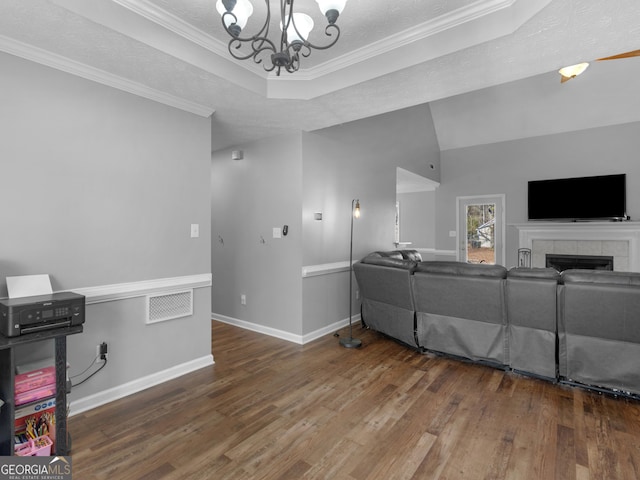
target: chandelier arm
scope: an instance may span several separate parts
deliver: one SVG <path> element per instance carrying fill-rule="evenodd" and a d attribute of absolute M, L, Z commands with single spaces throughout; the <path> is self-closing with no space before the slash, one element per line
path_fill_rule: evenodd
<path fill-rule="evenodd" d="M 251 41 L 251 48 L 257 53 L 267 50 L 269 50 L 275 53 L 277 50 L 275 45 L 272 41 L 265 37 L 254 37 Z"/>
<path fill-rule="evenodd" d="M 223 29 L 232 37 L 227 46 L 232 57 L 238 60 L 245 60 L 252 58 L 255 63 L 262 64 L 265 71 L 270 72 L 276 69 L 279 76 L 282 68 L 291 73 L 298 71 L 300 64 L 300 57 L 309 57 L 313 49 L 320 50 L 325 50 L 336 44 L 340 36 L 340 29 L 334 22 L 337 15 L 332 19 L 328 17 L 330 23 L 325 27 L 325 35 L 331 40 L 325 45 L 316 45 L 306 40 L 298 29 L 294 17 L 294 0 L 280 0 L 280 14 L 282 30 L 280 37 L 280 48 L 278 49 L 275 43 L 268 38 L 271 18 L 270 1 L 265 0 L 266 10 L 266 19 L 260 30 L 255 34 L 249 37 L 241 37 L 242 29 L 237 23 L 239 18 L 231 11 L 221 12 Z M 290 25 L 294 26 L 291 33 L 295 32 L 297 39 L 289 44 L 287 32 Z M 271 51 L 270 62 L 263 63 L 263 57 Z M 240 50 L 245 46 L 251 49 L 250 54 Z"/>
<path fill-rule="evenodd" d="M 340 36 L 340 28 L 335 24 L 330 24 L 325 27 L 325 35 L 328 37 L 333 37 L 334 34 L 330 31 L 330 29 L 335 31 L 335 37 L 329 44 L 320 46 L 307 41 L 305 41 L 303 45 L 311 49 L 324 50 L 329 48 L 336 44 Z"/>
<path fill-rule="evenodd" d="M 228 45 L 228 50 L 232 57 L 238 60 L 246 60 L 252 57 L 255 54 L 252 52 L 248 54 L 244 54 L 244 52 L 239 53 L 244 41 L 237 39 L 231 39 Z"/>
<path fill-rule="evenodd" d="M 298 53 L 304 57 L 307 58 L 311 55 L 312 51 L 310 47 L 310 43 L 309 45 L 303 44 L 300 48 Z"/>
<path fill-rule="evenodd" d="M 286 0 L 280 0 L 280 9 L 282 26 L 281 30 L 280 41 L 280 46 L 281 52 L 288 48 L 287 33 L 289 26 L 293 20 L 293 6 L 294 0 L 290 0 L 290 3 Z M 289 6 L 289 11 L 287 14 L 287 3 Z M 294 27 L 295 29 L 295 22 Z"/>
<path fill-rule="evenodd" d="M 267 16 L 264 24 L 260 30 L 255 34 L 249 37 L 243 37 L 238 33 L 234 33 L 233 27 L 237 21 L 237 17 L 231 12 L 224 12 L 221 17 L 223 27 L 227 33 L 232 37 L 231 41 L 235 40 L 243 42 L 249 42 L 256 38 L 260 37 L 267 38 L 269 31 L 270 13 L 271 12 L 267 11 Z M 224 19 L 229 17 L 226 16 L 230 16 L 233 20 L 229 25 L 228 28 Z"/>

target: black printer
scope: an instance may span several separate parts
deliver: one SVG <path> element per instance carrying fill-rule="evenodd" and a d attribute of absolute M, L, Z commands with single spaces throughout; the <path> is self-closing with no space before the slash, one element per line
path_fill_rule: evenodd
<path fill-rule="evenodd" d="M 0 299 L 0 331 L 4 336 L 11 337 L 44 330 L 80 325 L 85 322 L 85 296 L 71 292 L 59 292 L 50 294 L 16 298 L 6 298 Z"/>

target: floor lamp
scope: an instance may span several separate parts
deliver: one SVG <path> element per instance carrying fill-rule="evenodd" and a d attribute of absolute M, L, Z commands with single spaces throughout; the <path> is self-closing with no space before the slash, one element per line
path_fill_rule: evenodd
<path fill-rule="evenodd" d="M 344 338 L 340 339 L 340 344 L 347 348 L 356 348 L 361 346 L 362 344 L 361 340 L 352 337 L 352 292 L 353 270 L 353 228 L 354 218 L 360 218 L 360 208 L 359 199 L 352 199 L 351 216 L 350 250 L 349 265 L 349 338 Z"/>

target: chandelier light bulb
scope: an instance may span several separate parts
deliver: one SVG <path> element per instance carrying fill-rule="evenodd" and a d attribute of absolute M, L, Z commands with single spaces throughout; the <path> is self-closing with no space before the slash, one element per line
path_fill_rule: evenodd
<path fill-rule="evenodd" d="M 230 15 L 224 16 L 227 10 L 222 0 L 217 0 L 216 5 L 216 9 L 221 16 L 223 17 L 226 27 L 229 28 L 235 23 L 241 30 L 246 26 L 248 19 L 253 14 L 253 5 L 247 0 L 237 0 L 230 13 L 236 16 L 236 20 Z"/>
<path fill-rule="evenodd" d="M 325 14 L 329 10 L 337 10 L 341 14 L 346 4 L 347 0 L 316 0 L 323 14 Z"/>
<path fill-rule="evenodd" d="M 326 16 L 330 24 L 335 23 L 339 15 L 343 10 L 346 4 L 346 0 L 316 0 L 322 13 Z"/>
<path fill-rule="evenodd" d="M 314 23 L 311 17 L 302 13 L 294 13 L 292 21 L 289 21 L 289 17 L 287 17 L 286 21 L 288 25 L 287 30 L 287 39 L 290 45 L 297 42 L 304 43 L 307 39 L 314 25 Z M 280 22 L 280 28 L 282 31 L 283 27 L 282 22 Z"/>

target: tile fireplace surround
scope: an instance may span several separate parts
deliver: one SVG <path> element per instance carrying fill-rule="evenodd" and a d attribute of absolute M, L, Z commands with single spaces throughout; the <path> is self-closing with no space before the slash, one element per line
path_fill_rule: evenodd
<path fill-rule="evenodd" d="M 545 267 L 545 254 L 590 255 L 605 255 L 614 257 L 613 271 L 625 271 L 640 272 L 640 222 L 628 222 L 533 222 L 511 225 L 519 231 L 519 248 L 527 248 L 531 250 L 531 267 Z"/>

